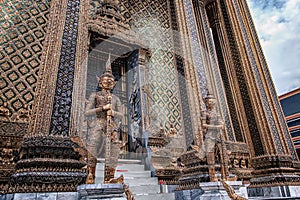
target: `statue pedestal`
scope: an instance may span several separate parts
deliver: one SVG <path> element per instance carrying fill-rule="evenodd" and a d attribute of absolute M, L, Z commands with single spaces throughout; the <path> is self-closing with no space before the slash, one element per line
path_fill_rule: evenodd
<path fill-rule="evenodd" d="M 267 187 L 248 188 L 248 191 L 249 199 L 268 199 L 272 198 L 277 199 L 299 199 L 300 195 L 300 186 L 268 186 L 270 187 L 265 186 Z"/>
<path fill-rule="evenodd" d="M 221 182 L 208 182 L 206 183 L 200 183 L 200 187 L 204 190 L 204 194 L 199 198 L 202 200 L 207 200 L 214 199 L 212 200 L 219 199 L 224 199 L 229 200 L 231 199 L 228 195 L 226 191 Z M 248 198 L 247 191 L 247 187 L 244 185 L 243 185 L 241 181 L 226 181 L 226 183 L 233 187 L 237 195 L 247 198 Z"/>
<path fill-rule="evenodd" d="M 100 199 L 105 199 L 110 200 L 108 199 L 119 200 L 125 200 L 127 199 L 122 185 L 120 184 L 84 184 L 86 185 L 81 185 L 77 187 L 78 196 L 78 200 Z"/>
<path fill-rule="evenodd" d="M 220 199 L 225 200 L 231 200 L 221 182 L 202 182 L 204 183 L 200 183 L 200 188 L 198 189 L 175 191 L 175 199 L 178 200 L 216 200 Z M 227 181 L 227 185 L 228 184 L 233 187 L 236 193 L 237 194 L 246 198 L 248 197 L 247 194 L 247 190 L 245 185 L 243 185 L 241 181 Z"/>

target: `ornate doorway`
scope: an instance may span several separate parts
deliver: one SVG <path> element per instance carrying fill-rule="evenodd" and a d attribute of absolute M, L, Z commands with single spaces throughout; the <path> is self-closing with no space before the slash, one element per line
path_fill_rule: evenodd
<path fill-rule="evenodd" d="M 140 159 L 145 158 L 147 154 L 145 140 L 143 133 L 142 102 L 141 95 L 143 88 L 140 84 L 141 84 L 140 70 L 143 68 L 139 66 L 139 57 L 141 50 L 135 49 L 131 46 L 120 41 L 103 40 L 92 35 L 87 65 L 87 73 L 85 99 L 88 99 L 91 94 L 100 90 L 97 79 L 105 70 L 105 68 L 109 55 L 113 74 L 115 78 L 116 84 L 112 92 L 115 95 L 120 99 L 123 106 L 123 111 L 124 117 L 120 123 L 119 140 L 122 141 L 121 154 L 121 158 L 127 158 Z M 86 131 L 84 136 L 86 141 L 90 140 L 89 136 L 90 128 L 88 124 L 88 119 L 86 119 L 87 126 Z M 100 158 L 104 157 L 103 153 Z"/>

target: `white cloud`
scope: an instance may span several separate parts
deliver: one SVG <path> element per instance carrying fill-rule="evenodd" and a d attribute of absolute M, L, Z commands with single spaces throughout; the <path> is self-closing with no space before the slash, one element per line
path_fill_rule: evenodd
<path fill-rule="evenodd" d="M 277 90 L 278 94 L 282 94 L 300 86 L 300 16 L 299 18 L 300 10 L 300 0 L 249 0 L 248 2 L 262 46 L 266 58 Z"/>

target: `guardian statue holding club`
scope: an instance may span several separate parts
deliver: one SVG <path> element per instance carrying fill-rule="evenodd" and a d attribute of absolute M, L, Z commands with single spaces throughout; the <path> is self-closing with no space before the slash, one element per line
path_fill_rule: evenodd
<path fill-rule="evenodd" d="M 114 87 L 116 83 L 113 76 L 111 67 L 110 58 L 110 54 L 106 64 L 105 71 L 100 77 L 97 77 L 99 86 L 101 89 L 97 92 L 90 95 L 86 108 L 85 115 L 88 119 L 88 125 L 90 129 L 89 134 L 88 142 L 87 143 L 90 153 L 88 157 L 89 161 L 88 170 L 89 170 L 89 174 L 87 179 L 87 183 L 94 183 L 95 174 L 95 170 L 97 161 L 96 159 L 105 153 L 105 169 L 104 182 L 109 182 L 114 179 L 114 175 L 120 151 L 121 143 L 119 140 L 118 133 L 120 126 L 121 121 L 123 117 L 123 108 L 120 100 L 118 97 L 111 93 L 111 91 Z"/>

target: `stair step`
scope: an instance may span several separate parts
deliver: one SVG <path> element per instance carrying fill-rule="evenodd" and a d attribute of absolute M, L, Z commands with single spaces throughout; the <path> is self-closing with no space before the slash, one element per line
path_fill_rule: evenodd
<path fill-rule="evenodd" d="M 125 184 L 126 184 L 131 187 L 132 186 L 137 186 L 158 185 L 158 182 L 157 177 L 146 178 L 144 177 L 132 178 L 133 177 L 129 178 L 124 178 L 124 180 Z M 95 180 L 95 184 L 100 184 L 104 182 L 104 178 L 103 176 L 101 177 L 97 176 Z"/>
<path fill-rule="evenodd" d="M 135 171 L 144 171 L 144 165 L 136 164 L 118 164 L 116 169 L 118 170 L 122 170 Z"/>
<path fill-rule="evenodd" d="M 115 177 L 118 177 L 123 174 L 123 175 L 125 179 L 128 178 L 137 178 L 142 177 L 146 178 L 149 177 L 150 179 L 151 175 L 151 171 L 134 171 L 120 170 L 116 170 L 115 173 Z M 104 170 L 97 170 L 96 173 L 96 177 L 104 177 Z"/>
<path fill-rule="evenodd" d="M 129 188 L 132 192 L 133 194 L 140 195 L 144 195 L 155 194 L 160 193 L 160 186 L 158 185 L 143 185 L 141 186 L 130 186 Z"/>
<path fill-rule="evenodd" d="M 116 171 L 114 175 L 115 178 L 117 178 L 121 176 L 122 174 L 124 177 L 124 179 L 133 179 L 137 178 L 135 179 L 146 178 L 151 178 L 151 173 L 150 171 L 134 172 L 118 172 Z M 103 178 L 104 176 L 104 171 L 97 171 L 96 174 L 96 178 Z"/>
<path fill-rule="evenodd" d="M 127 171 L 135 172 L 136 171 L 144 171 L 144 166 L 142 165 L 130 166 L 118 165 L 116 169 L 117 170 L 124 171 L 128 172 Z M 98 171 L 104 171 L 104 166 L 97 166 L 96 169 Z"/>
<path fill-rule="evenodd" d="M 157 177 L 151 177 L 151 171 L 144 170 L 144 165 L 142 165 L 140 160 L 133 160 L 119 159 L 115 174 L 116 178 L 123 174 L 124 178 L 124 182 L 127 184 L 134 195 L 136 200 L 174 200 L 175 198 L 174 193 L 160 193 L 161 191 L 160 184 L 159 186 Z M 96 170 L 96 178 L 95 183 L 103 183 L 104 177 L 104 165 L 105 167 L 104 159 L 98 159 Z"/>
<path fill-rule="evenodd" d="M 136 200 L 175 200 L 175 194 L 173 193 L 158 193 L 160 194 L 156 194 L 142 195 L 134 195 L 135 199 Z"/>
<path fill-rule="evenodd" d="M 129 185 L 129 187 L 136 186 L 151 185 L 158 185 L 158 181 L 157 177 L 154 177 L 150 178 L 146 178 L 130 179 L 124 179 L 125 184 Z"/>
<path fill-rule="evenodd" d="M 138 164 L 118 164 L 116 170 L 120 170 L 135 171 L 144 171 L 144 165 Z M 105 167 L 104 163 L 97 163 L 96 170 L 100 171 L 104 171 L 104 165 Z"/>
<path fill-rule="evenodd" d="M 142 164 L 142 161 L 140 160 L 126 159 L 118 159 L 118 163 L 125 164 Z M 97 163 L 105 163 L 105 159 L 103 158 L 98 158 L 97 161 Z"/>
<path fill-rule="evenodd" d="M 123 175 L 125 179 L 128 178 L 140 178 L 140 177 L 144 178 L 151 177 L 151 171 L 141 171 L 131 172 L 133 171 L 129 172 L 131 171 L 127 172 L 120 172 L 116 171 L 115 173 L 115 177 L 118 177 L 123 174 Z"/>
<path fill-rule="evenodd" d="M 96 176 L 95 180 L 95 184 L 100 184 L 104 183 L 104 177 L 98 177 Z"/>
<path fill-rule="evenodd" d="M 140 182 L 137 180 L 142 179 L 143 180 L 144 178 L 144 180 L 148 178 L 157 178 L 155 177 L 127 177 L 129 176 L 125 177 L 124 178 L 125 183 L 127 183 L 127 181 L 131 181 L 136 180 L 138 181 L 136 181 L 137 183 Z M 104 179 L 104 174 L 98 175 L 96 173 L 96 177 L 95 179 L 96 183 L 103 183 Z M 116 176 L 115 174 L 115 178 L 117 178 L 120 176 Z M 158 185 L 158 181 L 156 180 L 154 181 L 157 182 Z M 151 185 L 153 184 L 148 184 Z M 124 177 L 124 173 L 123 175 Z"/>

